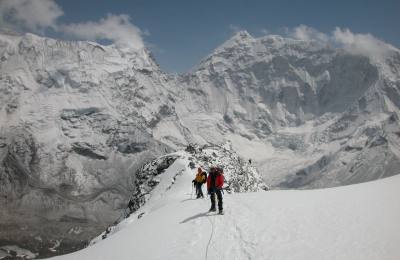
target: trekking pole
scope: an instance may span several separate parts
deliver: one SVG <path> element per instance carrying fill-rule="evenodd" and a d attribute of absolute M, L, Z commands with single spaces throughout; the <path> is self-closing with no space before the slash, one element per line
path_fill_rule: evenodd
<path fill-rule="evenodd" d="M 192 186 L 191 196 L 191 200 L 193 197 L 193 187 L 194 185 L 192 183 L 191 188 Z"/>

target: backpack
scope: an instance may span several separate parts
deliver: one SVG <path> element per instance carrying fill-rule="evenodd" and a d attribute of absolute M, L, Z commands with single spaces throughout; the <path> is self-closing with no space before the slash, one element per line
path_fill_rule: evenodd
<path fill-rule="evenodd" d="M 195 180 L 197 183 L 204 183 L 206 181 L 206 177 L 205 179 L 203 172 L 202 174 L 197 174 Z"/>
<path fill-rule="evenodd" d="M 202 174 L 203 182 L 201 183 L 206 183 L 207 179 L 207 173 L 206 172 L 202 172 Z"/>
<path fill-rule="evenodd" d="M 216 184 L 216 179 L 219 174 L 220 176 L 220 174 L 216 168 L 214 169 L 209 173 L 210 179 L 210 183 L 212 188 L 215 188 Z"/>
<path fill-rule="evenodd" d="M 214 189 L 216 188 L 217 180 L 218 177 L 220 180 L 221 176 L 224 181 L 224 179 L 223 170 L 220 168 L 215 168 L 211 170 L 209 174 L 210 180 L 210 184 L 209 188 Z M 222 184 L 223 186 L 223 182 L 222 180 Z M 221 184 L 220 182 L 219 185 Z M 221 183 L 221 180 L 220 181 Z"/>

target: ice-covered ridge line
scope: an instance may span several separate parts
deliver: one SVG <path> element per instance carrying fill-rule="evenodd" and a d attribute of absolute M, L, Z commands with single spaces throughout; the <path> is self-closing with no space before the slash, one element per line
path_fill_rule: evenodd
<path fill-rule="evenodd" d="M 355 51 L 351 45 L 341 44 L 334 41 L 322 41 L 311 39 L 306 40 L 294 38 L 289 35 L 274 35 L 270 34 L 258 37 L 254 37 L 245 30 L 237 32 L 229 39 L 216 48 L 212 53 L 208 55 L 199 62 L 197 66 L 190 70 L 190 73 L 194 73 L 198 70 L 204 69 L 204 66 L 214 59 L 221 54 L 231 51 L 237 52 L 241 51 L 247 51 L 240 54 L 245 55 L 249 54 L 254 56 L 254 58 L 261 54 L 262 58 L 267 58 L 261 53 L 266 52 L 271 52 L 296 56 L 302 56 L 304 51 L 309 52 L 309 51 L 317 53 L 329 50 L 331 53 L 346 53 L 352 55 L 360 55 L 370 58 L 372 63 L 381 69 L 382 74 L 388 72 L 391 70 L 387 63 L 399 62 L 400 54 L 400 50 L 394 46 L 381 42 L 381 53 L 386 53 L 383 55 L 374 55 L 364 51 Z"/>
<path fill-rule="evenodd" d="M 49 69 L 49 58 L 54 66 L 57 62 L 61 58 L 60 62 L 65 62 L 65 59 L 76 62 L 81 63 L 81 65 L 93 64 L 104 65 L 103 63 L 108 63 L 115 66 L 127 65 L 132 65 L 139 70 L 143 69 L 150 70 L 155 69 L 161 72 L 159 67 L 152 56 L 149 50 L 144 47 L 139 49 L 121 48 L 113 44 L 107 45 L 102 45 L 98 43 L 89 41 L 72 41 L 62 40 L 44 37 L 29 33 L 19 35 L 14 35 L 0 34 L 0 50 L 2 46 L 4 48 L 0 54 L 4 62 L 10 56 L 19 52 L 20 55 L 30 57 L 25 61 L 29 63 L 35 62 L 31 65 L 43 69 Z"/>
<path fill-rule="evenodd" d="M 163 199 L 175 189 L 174 185 L 184 172 L 191 172 L 193 179 L 198 167 L 202 167 L 203 171 L 209 172 L 210 167 L 217 166 L 223 169 L 225 182 L 224 187 L 225 192 L 229 193 L 242 192 L 252 192 L 264 190 L 268 190 L 268 186 L 264 183 L 256 169 L 247 162 L 243 162 L 235 152 L 230 149 L 229 145 L 221 146 L 215 145 L 202 147 L 195 145 L 189 145 L 185 151 L 181 151 L 165 155 L 155 159 L 145 164 L 136 173 L 136 182 L 135 180 L 136 191 L 131 197 L 123 216 L 117 222 L 123 223 L 127 221 L 123 218 L 129 218 L 130 220 L 143 217 L 148 210 L 149 206 Z M 104 239 L 118 231 L 124 224 L 114 224 L 106 229 L 106 231 L 92 241 L 91 244 L 97 243 L 100 239 Z M 176 168 L 176 164 L 187 164 L 187 168 L 183 169 Z M 192 190 L 192 196 L 194 196 L 194 190 Z M 131 215 L 136 216 L 132 218 Z"/>

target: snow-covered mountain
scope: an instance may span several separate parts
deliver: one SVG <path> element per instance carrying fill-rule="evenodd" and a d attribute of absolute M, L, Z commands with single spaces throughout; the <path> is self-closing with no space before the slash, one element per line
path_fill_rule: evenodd
<path fill-rule="evenodd" d="M 22 36 L 0 35 L 0 126 L 0 197 L 2 208 L 0 215 L 1 220 L 0 237 L 5 240 L 3 244 L 15 241 L 41 252 L 49 252 L 49 247 L 62 241 L 62 245 L 66 251 L 82 246 L 83 242 L 95 235 L 120 216 L 119 210 L 125 208 L 127 201 L 132 192 L 132 175 L 146 161 L 171 149 L 152 137 L 151 128 L 160 118 L 170 115 L 169 104 L 168 76 L 161 72 L 146 49 L 135 51 L 87 42 L 65 42 L 27 34 Z M 21 234 L 21 226 L 26 230 Z"/>
<path fill-rule="evenodd" d="M 231 143 L 232 149 L 245 160 L 251 159 L 267 185 L 273 189 L 329 187 L 369 181 L 399 173 L 400 161 L 400 132 L 399 128 L 400 102 L 400 51 L 392 47 L 381 57 L 369 57 L 314 42 L 296 40 L 277 36 L 253 37 L 246 32 L 239 32 L 202 61 L 195 69 L 183 75 L 169 75 L 161 71 L 147 49 L 134 50 L 102 45 L 91 42 L 69 42 L 40 37 L 32 34 L 18 35 L 0 34 L 0 202 L 4 209 L 0 214 L 0 238 L 5 238 L 1 245 L 17 243 L 26 245 L 43 255 L 50 254 L 49 245 L 61 245 L 61 253 L 80 247 L 83 241 L 93 237 L 120 217 L 136 188 L 138 171 L 147 162 L 170 151 L 182 149 L 189 143 L 197 143 L 201 145 Z"/>
<path fill-rule="evenodd" d="M 273 36 L 254 38 L 245 31 L 238 33 L 201 62 L 197 68 L 180 79 L 180 83 L 187 90 L 185 99 L 193 102 L 179 103 L 180 118 L 188 125 L 196 125 L 193 132 L 198 136 L 207 136 L 207 140 L 217 142 L 222 139 L 230 139 L 239 154 L 256 159 L 261 173 L 268 184 L 276 188 L 311 188 L 336 186 L 367 181 L 399 173 L 399 153 L 400 51 L 391 46 L 384 57 L 369 57 L 354 54 L 344 49 L 336 49 L 314 41 L 303 41 Z M 210 113 L 215 116 L 219 131 L 210 131 L 211 125 L 207 123 Z"/>
<path fill-rule="evenodd" d="M 400 195 L 400 175 L 373 182 L 328 189 L 301 191 L 277 191 L 224 194 L 224 206 L 225 216 L 207 212 L 210 205 L 209 199 L 194 199 L 191 195 L 190 181 L 193 177 L 189 156 L 184 153 L 177 153 L 178 157 L 160 177 L 160 182 L 153 191 L 151 198 L 140 210 L 119 224 L 104 240 L 100 237 L 94 240 L 92 245 L 78 252 L 52 258 L 56 260 L 129 259 L 276 259 L 357 259 L 361 260 L 372 259 L 394 260 L 400 258 L 400 236 L 399 229 L 400 205 L 394 198 Z"/>

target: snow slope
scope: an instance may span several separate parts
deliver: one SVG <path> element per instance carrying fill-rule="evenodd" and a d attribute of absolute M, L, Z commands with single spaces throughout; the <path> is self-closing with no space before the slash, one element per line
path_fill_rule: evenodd
<path fill-rule="evenodd" d="M 205 199 L 192 199 L 190 183 L 195 172 L 188 167 L 189 158 L 179 158 L 162 174 L 160 184 L 155 188 L 149 201 L 138 212 L 119 224 L 118 228 L 106 240 L 95 239 L 93 245 L 83 250 L 67 255 L 51 258 L 56 260 L 71 259 L 99 260 L 114 259 L 290 259 L 400 259 L 400 253 L 400 223 L 400 205 L 396 199 L 400 194 L 400 175 L 372 182 L 322 190 L 290 191 L 274 191 L 247 193 L 225 194 L 224 198 L 225 212 L 223 216 L 207 213 L 209 201 Z"/>

